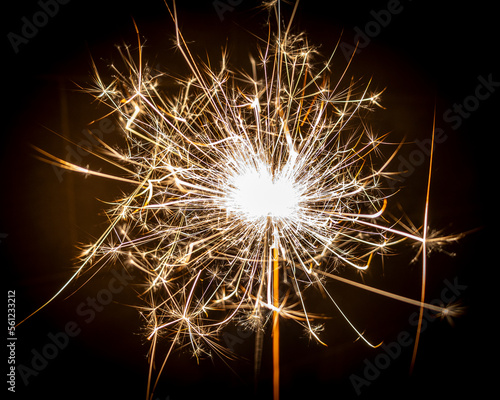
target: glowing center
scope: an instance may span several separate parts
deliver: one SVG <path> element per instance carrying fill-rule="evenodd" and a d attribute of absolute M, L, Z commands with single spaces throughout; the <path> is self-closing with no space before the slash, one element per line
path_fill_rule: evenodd
<path fill-rule="evenodd" d="M 298 210 L 299 204 L 299 194 L 291 181 L 283 177 L 275 179 L 266 171 L 247 171 L 242 174 L 233 177 L 230 187 L 230 192 L 228 198 L 228 207 L 231 211 L 242 214 L 246 218 L 255 219 L 263 217 L 271 217 L 286 218 L 291 216 Z"/>

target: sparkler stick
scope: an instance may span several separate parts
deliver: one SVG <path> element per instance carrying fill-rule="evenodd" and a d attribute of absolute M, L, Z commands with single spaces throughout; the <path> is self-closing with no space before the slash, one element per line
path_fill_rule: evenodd
<path fill-rule="evenodd" d="M 273 246 L 273 304 L 275 309 L 273 311 L 273 389 L 273 394 L 274 400 L 279 400 L 279 378 L 280 374 L 279 351 L 279 337 L 280 333 L 279 328 L 279 306 L 280 308 L 279 300 L 279 252 L 277 246 Z"/>

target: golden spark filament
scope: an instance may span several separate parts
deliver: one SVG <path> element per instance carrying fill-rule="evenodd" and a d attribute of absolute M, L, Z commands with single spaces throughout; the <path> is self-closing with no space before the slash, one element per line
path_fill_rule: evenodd
<path fill-rule="evenodd" d="M 434 116 L 432 131 L 431 149 L 430 156 L 425 203 L 422 242 L 422 250 L 423 254 L 422 261 L 422 274 L 420 306 L 417 330 L 410 368 L 410 372 L 412 372 L 415 364 L 418 347 L 420 338 L 423 316 L 426 286 L 427 264 L 427 247 L 428 225 L 429 203 L 431 178 L 433 161 L 434 145 L 435 123 L 435 111 Z"/>
<path fill-rule="evenodd" d="M 316 273 L 326 276 L 330 278 L 362 289 L 368 291 L 402 302 L 419 307 L 431 310 L 437 313 L 441 313 L 446 312 L 446 307 L 441 307 L 433 304 L 427 303 L 399 295 L 364 284 L 348 279 L 347 279 L 335 274 L 331 274 L 320 270 L 315 270 L 315 274 Z"/>

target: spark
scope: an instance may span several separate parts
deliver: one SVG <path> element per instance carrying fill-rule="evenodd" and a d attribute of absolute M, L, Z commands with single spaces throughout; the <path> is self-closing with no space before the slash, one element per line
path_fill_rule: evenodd
<path fill-rule="evenodd" d="M 374 257 L 405 241 L 416 244 L 424 261 L 427 257 L 427 230 L 392 221 L 384 214 L 390 195 L 384 193 L 381 182 L 392 173 L 387 170 L 399 147 L 384 158 L 385 135 L 379 136 L 362 122 L 375 107 L 381 107 L 381 93 L 346 78 L 347 68 L 340 72 L 338 81 L 332 85 L 333 55 L 322 65 L 313 61 L 318 55 L 303 35 L 292 32 L 290 23 L 275 34 L 270 29 L 257 58 L 251 57 L 252 73 L 233 73 L 223 52 L 219 71 L 195 59 L 180 31 L 174 2 L 171 13 L 176 29 L 176 44 L 191 74 L 178 81 L 178 94 L 165 93 L 161 81 L 169 76 L 153 70 L 144 62 L 138 29 L 139 52 L 136 59 L 128 47 L 119 48 L 124 67 L 112 66 L 114 79 L 107 83 L 94 64 L 95 85 L 88 91 L 121 122 L 126 145 L 119 150 L 100 140 L 101 151 L 92 153 L 122 171 L 121 175 L 71 164 L 38 148 L 45 161 L 73 171 L 123 183 L 123 196 L 108 205 L 109 228 L 82 253 L 80 267 L 64 288 L 86 270 L 122 260 L 126 268 L 134 268 L 142 289 L 139 306 L 145 321 L 151 346 L 150 363 L 156 363 L 157 340 L 171 340 L 170 348 L 155 379 L 150 368 L 151 394 L 175 345 L 189 347 L 197 358 L 204 354 L 228 354 L 217 338 L 226 325 L 238 320 L 260 332 L 272 320 L 276 399 L 279 376 L 279 318 L 291 319 L 304 327 L 310 338 L 321 343 L 323 325 L 314 321 L 322 318 L 308 308 L 306 294 L 310 287 L 321 291 L 352 328 L 355 336 L 374 348 L 379 345 L 364 335 L 341 309 L 324 280 L 334 279 L 448 316 L 446 309 L 425 303 L 425 260 L 420 300 L 414 300 L 342 278 L 335 266 L 341 265 L 361 272 L 368 269 Z M 431 239 L 434 247 L 457 239 L 452 236 Z M 425 200 L 424 226 L 428 226 L 429 186 Z M 277 20 L 281 20 L 279 1 L 267 5 L 276 12 Z M 279 293 L 282 281 L 290 284 L 287 294 Z M 257 354 L 263 347 L 257 343 Z"/>

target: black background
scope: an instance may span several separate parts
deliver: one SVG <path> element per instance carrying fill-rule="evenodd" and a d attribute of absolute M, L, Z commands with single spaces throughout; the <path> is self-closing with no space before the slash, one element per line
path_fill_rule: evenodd
<path fill-rule="evenodd" d="M 493 376 L 497 361 L 494 312 L 496 289 L 497 249 L 492 228 L 497 205 L 493 168 L 498 145 L 498 92 L 478 104 L 477 109 L 456 128 L 443 118 L 445 111 L 474 93 L 480 75 L 500 82 L 497 65 L 498 27 L 494 9 L 485 2 L 463 3 L 458 2 L 401 1 L 403 9 L 355 56 L 348 74 L 373 80 L 375 88 L 386 88 L 382 100 L 385 110 L 378 110 L 377 128 L 393 131 L 393 139 L 422 140 L 429 137 L 436 106 L 436 123 L 447 135 L 447 140 L 436 147 L 430 224 L 454 233 L 482 227 L 450 250 L 458 252 L 454 259 L 438 255 L 430 259 L 428 299 L 438 299 L 447 279 L 468 286 L 461 297 L 468 310 L 453 326 L 434 320 L 423 334 L 414 373 L 408 373 L 413 346 L 407 347 L 374 382 L 356 394 L 348 377 L 353 374 L 363 377 L 364 360 L 373 361 L 380 352 L 363 346 L 334 309 L 323 337 L 329 348 L 309 343 L 293 325 L 284 322 L 282 346 L 282 398 L 362 398 L 383 395 L 390 398 L 445 397 L 456 398 L 469 391 L 478 397 L 495 391 Z M 51 131 L 67 133 L 76 142 L 89 122 L 103 114 L 88 95 L 75 91 L 75 84 L 89 85 L 91 56 L 101 67 L 116 58 L 114 45 L 124 42 L 136 45 L 134 20 L 146 42 L 144 57 L 154 65 L 159 63 L 179 74 L 187 71 L 172 47 L 173 24 L 162 1 L 73 0 L 59 9 L 27 44 L 21 44 L 16 54 L 6 36 L 10 32 L 20 33 L 24 15 L 29 19 L 41 8 L 35 1 L 18 1 L 3 12 L 4 73 L 2 81 L 2 190 L 0 211 L 1 259 L 7 289 L 16 290 L 17 320 L 24 318 L 56 292 L 74 271 L 75 243 L 87 243 L 100 233 L 104 222 L 97 199 L 119 194 L 119 185 L 65 173 L 61 183 L 51 167 L 34 158 L 32 144 L 65 158 L 65 142 Z M 49 341 L 47 334 L 61 332 L 69 321 L 77 322 L 82 331 L 25 386 L 18 375 L 15 398 L 145 398 L 148 344 L 141 329 L 141 320 L 133 305 L 133 287 L 128 287 L 89 324 L 75 310 L 109 283 L 109 275 L 99 276 L 69 297 L 79 287 L 75 284 L 44 309 L 17 328 L 16 362 L 29 366 L 34 350 L 41 350 Z M 245 30 L 262 33 L 267 13 L 257 8 L 257 2 L 244 0 L 220 17 L 211 1 L 187 1 L 178 3 L 179 22 L 194 51 L 203 56 L 206 50 L 213 60 L 227 42 L 233 64 L 245 66 L 247 52 L 254 50 L 255 41 Z M 252 360 L 204 361 L 199 365 L 189 354 L 179 353 L 169 360 L 155 399 L 252 398 Z M 373 18 L 369 11 L 386 9 L 388 2 L 301 2 L 294 24 L 298 30 L 306 30 L 311 44 L 321 45 L 320 52 L 328 56 L 338 41 L 353 45 L 356 26 L 362 30 Z M 408 318 L 417 309 L 334 283 L 331 287 L 340 305 L 373 340 L 394 341 L 399 332 L 415 333 Z M 402 256 L 366 276 L 370 284 L 417 298 L 418 294 L 418 266 L 410 267 Z M 397 199 L 415 219 L 422 215 L 427 169 L 421 165 L 403 185 L 405 190 Z M 264 355 L 260 398 L 269 398 L 270 355 Z M 253 336 L 237 344 L 236 351 L 251 359 Z M 333 80 L 347 63 L 340 51 L 334 61 Z M 282 11 L 288 16 L 292 6 L 285 4 Z"/>

